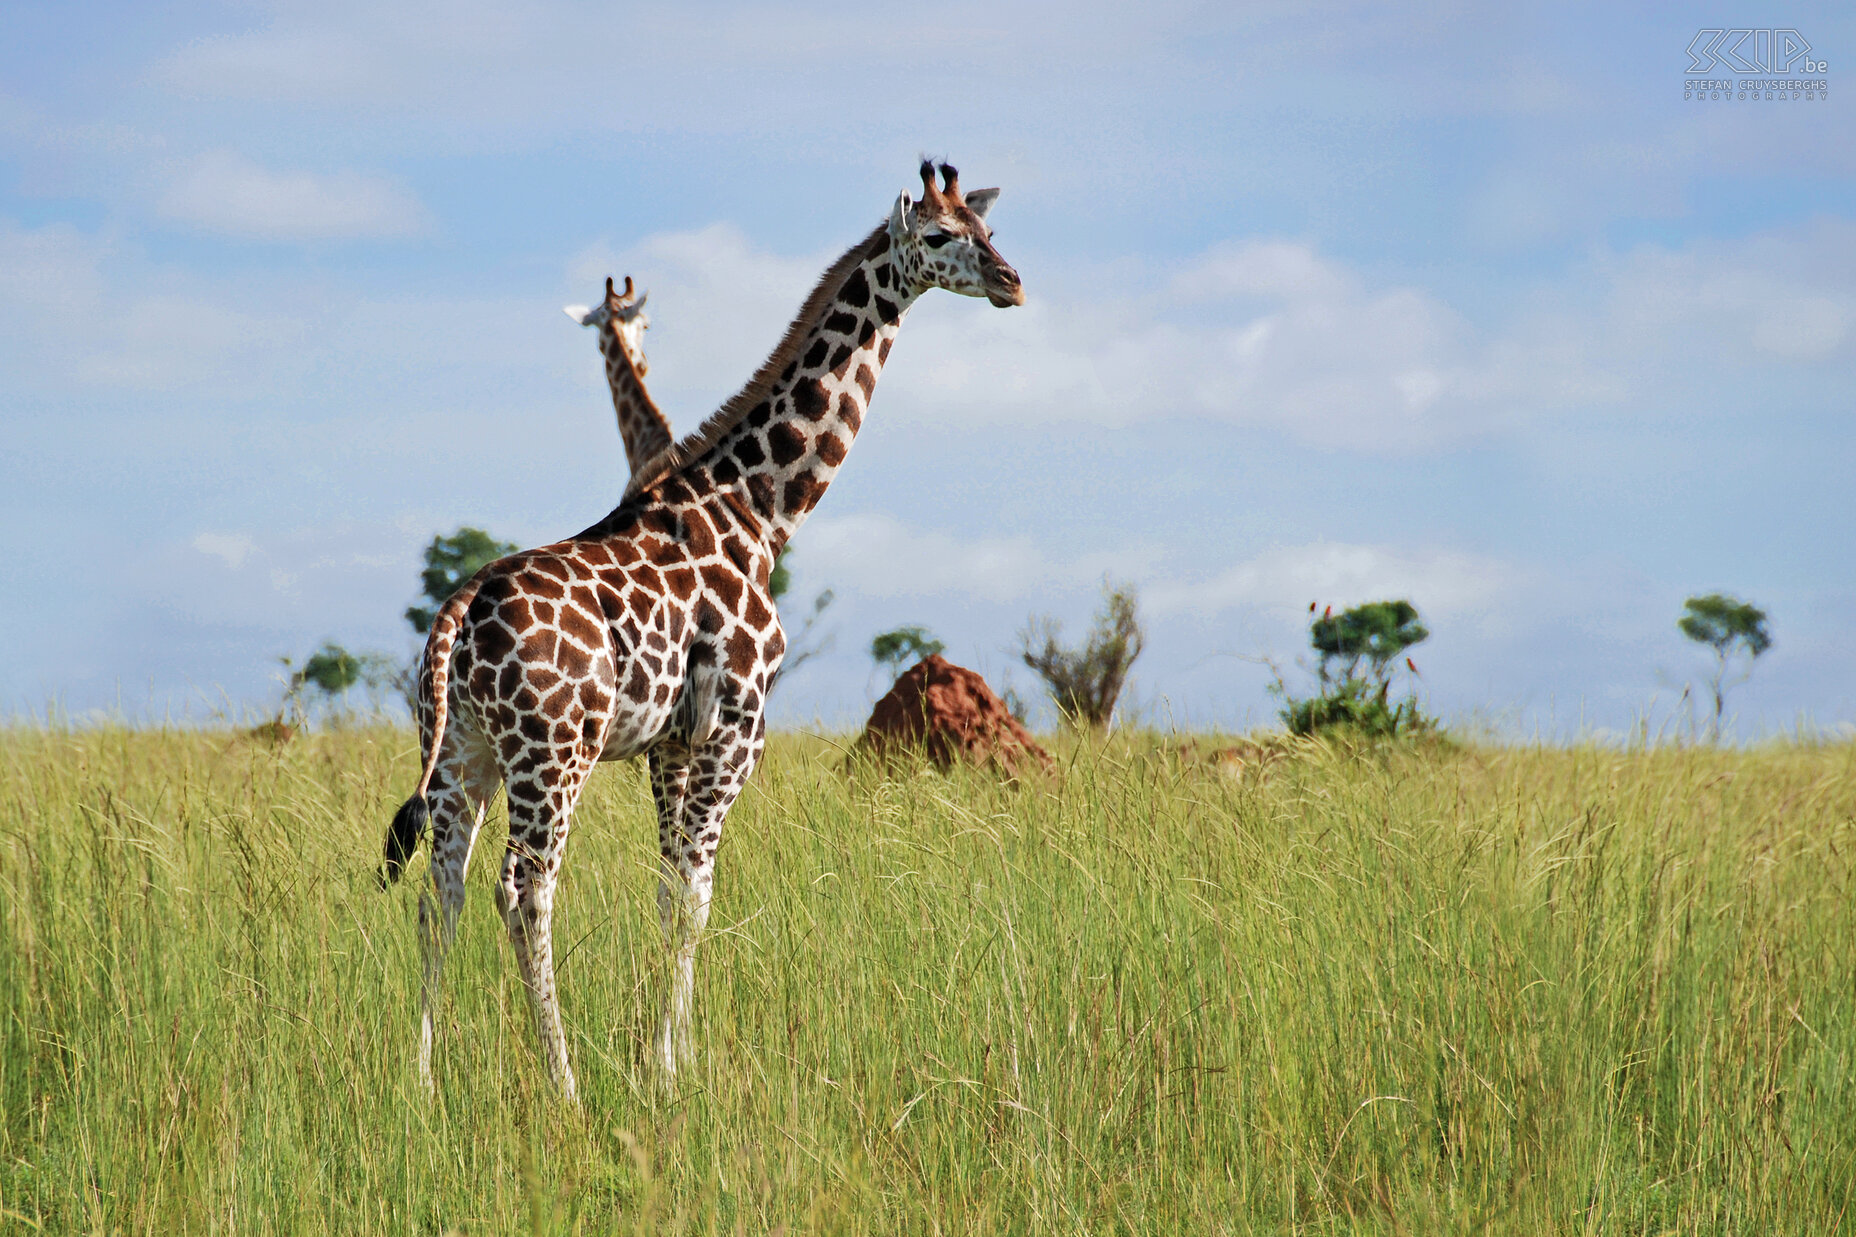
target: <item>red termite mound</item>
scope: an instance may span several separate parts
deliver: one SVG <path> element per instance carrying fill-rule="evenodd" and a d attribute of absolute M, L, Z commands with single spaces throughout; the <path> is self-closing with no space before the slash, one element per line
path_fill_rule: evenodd
<path fill-rule="evenodd" d="M 877 703 L 857 748 L 881 757 L 907 750 L 924 752 L 936 766 L 947 770 L 957 759 L 992 764 L 1015 776 L 1029 758 L 1050 769 L 1052 760 L 1032 738 L 980 675 L 933 654 L 904 673 L 889 693 Z"/>

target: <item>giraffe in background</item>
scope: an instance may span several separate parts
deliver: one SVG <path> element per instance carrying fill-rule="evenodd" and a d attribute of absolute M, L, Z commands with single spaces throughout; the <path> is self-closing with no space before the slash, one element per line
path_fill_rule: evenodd
<path fill-rule="evenodd" d="M 633 279 L 626 275 L 623 294 L 615 291 L 613 279 L 607 277 L 604 300 L 598 307 L 568 306 L 563 311 L 581 325 L 595 327 L 630 472 L 635 474 L 642 465 L 674 444 L 667 420 L 643 384 L 649 367 L 642 349 L 643 334 L 650 322 L 643 309 L 648 293 L 635 295 Z"/>
<path fill-rule="evenodd" d="M 463 897 L 465 871 L 488 803 L 501 783 L 507 790 L 509 829 L 498 892 L 549 1072 L 566 1096 L 576 1094 L 555 989 L 550 914 L 574 807 L 594 763 L 646 753 L 659 822 L 661 920 L 673 957 L 672 981 L 653 1051 L 668 1083 L 690 1055 L 694 949 L 709 914 L 715 859 L 726 816 L 764 750 L 764 698 L 787 647 L 767 584 L 776 554 L 814 508 L 847 456 L 903 320 L 916 298 L 936 286 L 1003 307 L 1024 303 L 1020 278 L 993 248 L 985 219 L 999 190 L 960 191 L 956 170 L 923 162 L 921 197 L 900 194 L 887 219 L 830 265 L 773 351 L 744 387 L 688 437 L 637 468 L 616 509 L 575 537 L 492 562 L 455 593 L 434 620 L 419 672 L 418 712 L 424 760 L 419 782 L 387 831 L 383 876 L 394 881 L 428 826 L 432 834 L 431 892 L 419 900 L 424 979 L 420 1071 L 429 1086 L 434 1005 Z"/>

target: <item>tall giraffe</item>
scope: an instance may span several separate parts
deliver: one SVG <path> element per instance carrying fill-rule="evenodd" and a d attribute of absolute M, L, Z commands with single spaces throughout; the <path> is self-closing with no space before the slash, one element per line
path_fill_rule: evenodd
<path fill-rule="evenodd" d="M 581 325 L 596 327 L 618 425 L 630 470 L 634 475 L 643 464 L 671 446 L 674 441 L 667 420 L 643 384 L 649 368 L 642 349 L 643 333 L 650 324 L 643 310 L 647 294 L 635 294 L 633 279 L 627 274 L 623 293 L 616 292 L 612 278 L 607 277 L 604 300 L 598 307 L 568 306 L 563 311 Z"/>
<path fill-rule="evenodd" d="M 904 316 L 918 297 L 935 286 L 1005 307 L 1024 303 L 1020 278 L 993 248 L 985 218 L 999 190 L 960 191 L 955 169 L 922 163 L 922 196 L 899 195 L 887 220 L 832 263 L 754 377 L 694 433 L 637 469 L 614 511 L 576 536 L 490 563 L 452 596 L 432 624 L 419 674 L 418 712 L 424 762 L 418 785 L 386 833 L 383 876 L 394 881 L 428 825 L 432 832 L 431 891 L 419 900 L 423 966 L 420 1072 L 429 1087 L 434 1001 L 462 902 L 466 868 L 489 801 L 500 782 L 507 790 L 509 837 L 499 884 L 500 900 L 549 1071 L 567 1097 L 576 1093 L 556 999 L 550 930 L 552 902 L 575 803 L 594 763 L 646 753 L 659 822 L 661 922 L 674 955 L 671 985 L 654 1048 L 667 1082 L 689 1057 L 694 949 L 709 912 L 715 857 L 726 816 L 764 749 L 766 693 L 786 648 L 768 584 L 774 557 L 817 504 L 847 455 Z"/>

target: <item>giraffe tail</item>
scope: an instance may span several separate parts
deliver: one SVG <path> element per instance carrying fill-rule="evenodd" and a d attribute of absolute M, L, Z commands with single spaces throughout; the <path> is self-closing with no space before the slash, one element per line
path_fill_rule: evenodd
<path fill-rule="evenodd" d="M 416 794 L 401 805 L 394 816 L 386 836 L 384 846 L 384 861 L 378 876 L 380 887 L 384 889 L 399 881 L 404 867 L 429 827 L 430 812 L 428 804 L 423 794 Z"/>
<path fill-rule="evenodd" d="M 399 880 L 404 868 L 430 825 L 430 808 L 426 797 L 438 760 L 448 720 L 448 683 L 451 655 L 462 616 L 479 589 L 477 578 L 460 587 L 442 607 L 432 623 L 424 656 L 429 673 L 433 726 L 416 792 L 397 810 L 384 840 L 384 861 L 377 875 L 382 890 Z"/>

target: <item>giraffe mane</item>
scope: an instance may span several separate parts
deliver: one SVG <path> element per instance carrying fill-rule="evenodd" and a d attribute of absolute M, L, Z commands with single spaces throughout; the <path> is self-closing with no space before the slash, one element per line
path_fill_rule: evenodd
<path fill-rule="evenodd" d="M 743 387 L 720 406 L 698 428 L 644 463 L 635 473 L 623 496 L 628 499 L 684 469 L 719 443 L 768 394 L 786 366 L 796 358 L 805 339 L 825 308 L 836 298 L 845 280 L 869 255 L 879 239 L 886 236 L 887 220 L 850 248 L 826 269 L 800 308 L 775 348 Z"/>

